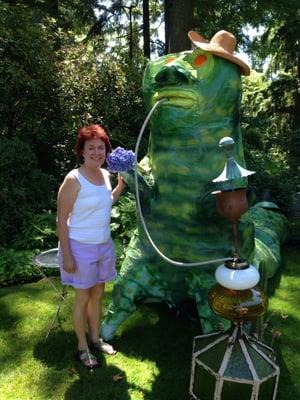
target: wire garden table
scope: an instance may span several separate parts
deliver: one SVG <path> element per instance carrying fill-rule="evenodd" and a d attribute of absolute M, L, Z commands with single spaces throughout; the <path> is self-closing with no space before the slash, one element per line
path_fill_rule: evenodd
<path fill-rule="evenodd" d="M 44 270 L 46 268 L 55 269 L 59 269 L 58 258 L 58 248 L 54 248 L 49 250 L 45 251 L 39 253 L 34 256 L 33 261 L 43 276 L 55 291 L 58 294 L 59 300 L 56 311 L 53 317 L 45 338 L 45 342 L 46 341 L 53 327 L 55 322 L 59 317 L 60 310 L 62 305 L 66 298 L 67 292 L 67 287 L 63 284 L 61 291 L 56 287 L 49 276 L 48 277 Z"/>

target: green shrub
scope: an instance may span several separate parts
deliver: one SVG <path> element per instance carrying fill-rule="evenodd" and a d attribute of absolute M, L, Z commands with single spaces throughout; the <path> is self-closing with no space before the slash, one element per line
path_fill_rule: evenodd
<path fill-rule="evenodd" d="M 34 265 L 32 260 L 34 252 L 30 251 L 20 251 L 10 248 L 0 248 L 0 286 L 15 285 L 13 284 L 22 283 L 35 279 L 41 275 Z"/>
<path fill-rule="evenodd" d="M 111 218 L 111 227 L 112 237 L 114 240 L 116 246 L 118 266 L 121 264 L 125 256 L 124 251 L 132 236 L 133 232 L 136 227 L 136 210 L 135 199 L 134 195 L 130 193 L 126 193 L 125 195 L 121 196 L 117 203 L 113 206 Z"/>
<path fill-rule="evenodd" d="M 274 156 L 258 150 L 250 150 L 247 148 L 245 154 L 247 161 L 247 168 L 256 172 L 255 174 L 249 177 L 249 185 L 254 192 L 256 201 L 268 200 L 276 203 L 280 207 L 281 211 L 289 217 L 291 215 L 293 206 L 293 195 L 295 188 L 295 177 L 292 176 L 284 158 Z"/>
<path fill-rule="evenodd" d="M 61 150 L 67 152 L 71 158 L 74 141 L 75 130 L 83 124 L 96 123 L 103 125 L 109 134 L 113 147 L 121 146 L 133 150 L 140 129 L 145 118 L 146 112 L 142 97 L 142 79 L 144 66 L 143 61 L 130 63 L 118 54 L 107 54 L 103 57 L 99 57 L 95 63 L 95 51 L 91 43 L 81 42 L 73 45 L 68 44 L 61 49 L 63 61 L 60 65 L 61 97 L 61 103 L 64 108 L 69 127 L 68 131 L 61 141 Z M 146 151 L 146 144 L 144 140 L 141 145 L 141 155 Z"/>
<path fill-rule="evenodd" d="M 39 214 L 31 214 L 29 218 L 24 223 L 17 238 L 13 243 L 13 245 L 16 249 L 37 250 L 45 250 L 56 247 L 58 242 L 56 230 L 56 213 L 50 210 L 49 210 Z"/>
<path fill-rule="evenodd" d="M 39 168 L 43 171 L 55 175 L 57 174 L 57 154 L 55 145 L 60 142 L 65 133 L 65 119 L 60 104 L 60 82 L 58 78 L 58 71 L 56 50 L 58 37 L 58 33 L 53 25 L 53 19 L 44 19 L 42 24 L 42 13 L 35 7 L 30 7 L 24 2 L 0 2 L 0 111 L 1 115 L 0 124 L 0 135 L 9 139 L 16 137 L 29 144 L 37 159 Z M 5 3 L 18 3 L 9 5 Z"/>
<path fill-rule="evenodd" d="M 31 250 L 17 250 L 13 248 L 6 248 L 0 247 L 0 287 L 13 285 L 20 284 L 27 282 L 34 281 L 43 277 L 44 275 L 43 270 L 34 265 L 33 258 L 36 252 Z M 58 275 L 58 269 L 54 268 L 48 268 L 44 270 L 44 271 L 47 276 Z"/>
<path fill-rule="evenodd" d="M 40 278 L 42 274 L 32 261 L 34 254 L 40 251 L 52 248 L 57 247 L 56 222 L 56 212 L 49 210 L 38 214 L 28 214 L 25 221 L 16 238 L 12 243 L 12 248 L 0 247 L 0 286 L 4 286 L 16 284 Z M 136 226 L 135 205 L 135 200 L 134 195 L 130 193 L 125 193 L 114 206 L 112 210 L 112 219 L 111 226 L 112 236 L 115 242 L 118 259 L 118 265 L 120 265 L 124 258 L 124 249 L 128 243 Z M 56 274 L 59 272 L 56 270 L 47 270 L 46 274 Z"/>
<path fill-rule="evenodd" d="M 33 262 L 34 255 L 40 251 L 52 248 L 57 247 L 57 242 L 55 217 L 55 213 L 51 211 L 46 211 L 40 214 L 30 214 L 27 218 L 17 237 L 13 243 L 11 248 L 1 247 L 0 250 L 0 286 L 5 286 L 18 284 L 37 279 L 43 276 L 40 269 L 35 266 Z M 55 269 L 47 269 L 46 274 L 57 275 L 58 271 Z"/>
<path fill-rule="evenodd" d="M 282 211 L 289 217 L 292 213 L 292 205 L 296 183 L 296 172 L 290 150 L 294 145 L 292 130 L 292 115 L 290 111 L 290 107 L 292 100 L 291 91 L 285 89 L 291 85 L 291 79 L 285 80 L 282 76 L 278 76 L 272 80 L 268 79 L 264 74 L 253 72 L 250 77 L 244 80 L 243 91 L 242 114 L 242 127 L 245 146 L 245 157 L 248 169 L 256 171 L 256 174 L 249 178 L 249 183 L 254 190 L 256 196 L 256 200 L 271 200 L 278 204 Z M 286 86 L 288 80 L 289 86 Z"/>
<path fill-rule="evenodd" d="M 1 211 L 0 228 L 0 242 L 2 246 L 12 242 L 19 233 L 25 221 L 34 213 L 39 212 L 46 208 L 48 208 L 52 197 L 52 180 L 50 176 L 40 171 L 37 165 L 37 160 L 35 155 L 30 146 L 17 138 L 6 139 L 1 137 L 0 146 L 0 207 Z"/>

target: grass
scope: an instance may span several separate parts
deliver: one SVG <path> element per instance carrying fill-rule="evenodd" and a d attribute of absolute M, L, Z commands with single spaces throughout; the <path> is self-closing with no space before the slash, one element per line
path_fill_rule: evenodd
<path fill-rule="evenodd" d="M 57 296 L 46 280 L 24 285 L 0 289 L 0 372 L 0 400 L 75 400 L 79 399 L 120 400 L 185 400 L 189 399 L 188 389 L 189 385 L 193 337 L 200 333 L 198 323 L 182 314 L 178 314 L 162 305 L 144 305 L 126 321 L 118 331 L 114 344 L 120 352 L 114 357 L 105 356 L 103 360 L 105 367 L 90 373 L 73 360 L 76 342 L 71 323 L 72 289 L 68 290 L 67 300 L 61 311 L 60 325 L 56 324 L 45 343 L 45 336 L 58 302 Z M 283 252 L 283 265 L 281 271 L 269 283 L 269 322 L 265 335 L 266 344 L 271 340 L 271 329 L 278 331 L 282 334 L 275 342 L 275 348 L 281 371 L 281 376 L 277 400 L 300 399 L 300 383 L 298 379 L 300 364 L 300 340 L 299 336 L 300 324 L 299 297 L 300 277 L 300 251 L 292 247 L 284 247 Z M 112 285 L 108 285 L 105 306 L 109 303 Z M 58 277 L 54 282 L 59 286 Z"/>
<path fill-rule="evenodd" d="M 275 347 L 276 354 L 281 370 L 280 384 L 279 386 L 277 400 L 300 399 L 300 383 L 299 379 L 300 361 L 300 308 L 299 310 L 300 298 L 299 288 L 300 286 L 300 251 L 298 245 L 298 249 L 293 247 L 285 247 L 283 250 L 283 260 L 282 271 L 278 272 L 269 284 L 269 302 L 268 313 L 270 317 L 270 328 L 274 329 L 280 333 L 280 337 L 275 340 Z"/>

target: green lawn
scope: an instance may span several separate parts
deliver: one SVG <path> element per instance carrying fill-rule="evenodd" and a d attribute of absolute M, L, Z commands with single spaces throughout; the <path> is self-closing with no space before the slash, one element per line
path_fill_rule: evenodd
<path fill-rule="evenodd" d="M 178 314 L 162 305 L 149 305 L 141 307 L 119 330 L 114 343 L 119 351 L 115 357 L 104 356 L 104 367 L 91 373 L 80 366 L 74 359 L 76 343 L 71 324 L 72 290 L 68 291 L 67 301 L 62 308 L 61 317 L 61 327 L 57 324 L 45 343 L 44 339 L 58 300 L 53 290 L 45 279 L 35 283 L 0 289 L 0 314 L 1 318 L 0 331 L 0 399 L 5 400 L 88 399 L 115 400 L 142 400 L 180 400 L 189 399 L 188 391 L 190 375 L 192 344 L 193 337 L 200 333 L 197 323 L 182 314 Z M 272 279 L 269 286 L 270 292 L 269 315 L 273 312 L 268 329 L 275 329 L 282 334 L 275 342 L 276 353 L 281 367 L 281 376 L 277 400 L 300 400 L 300 382 L 298 378 L 300 367 L 300 313 L 299 308 L 300 266 L 300 250 L 286 246 L 283 251 L 283 265 L 280 273 Z M 108 304 L 112 286 L 108 286 L 105 305 Z M 266 343 L 270 343 L 270 334 L 266 333 Z M 58 286 L 60 282 L 55 277 L 55 281 Z"/>

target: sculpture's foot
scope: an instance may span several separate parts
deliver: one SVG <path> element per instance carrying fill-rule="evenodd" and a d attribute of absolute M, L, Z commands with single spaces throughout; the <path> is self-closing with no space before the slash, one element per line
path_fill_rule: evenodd
<path fill-rule="evenodd" d="M 105 321 L 101 326 L 100 331 L 100 335 L 105 341 L 109 341 L 113 339 L 115 334 L 115 332 L 117 328 L 117 326 L 113 326 L 108 324 L 105 324 Z"/>
<path fill-rule="evenodd" d="M 103 321 L 100 328 L 100 337 L 102 337 L 105 341 L 109 341 L 113 339 L 116 331 L 123 321 L 131 314 L 135 311 L 135 307 L 132 311 L 124 312 L 119 312 L 115 311 L 115 312 L 110 311 L 109 310 L 107 315 Z"/>

